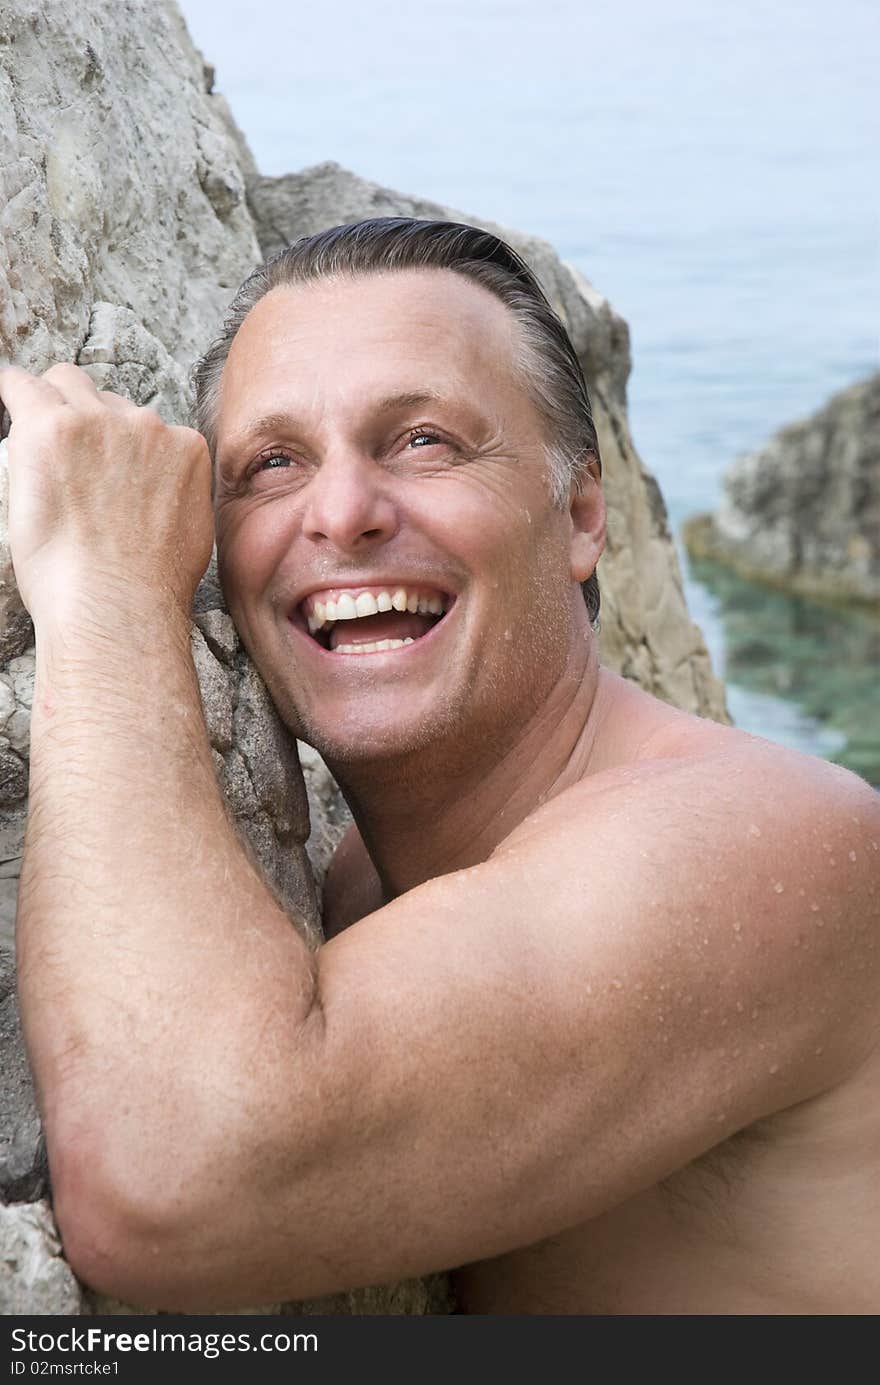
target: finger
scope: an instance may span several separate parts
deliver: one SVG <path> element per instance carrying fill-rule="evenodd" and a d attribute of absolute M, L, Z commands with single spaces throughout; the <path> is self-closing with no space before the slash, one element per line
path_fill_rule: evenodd
<path fill-rule="evenodd" d="M 105 390 L 99 390 L 97 393 L 99 400 L 107 407 L 117 412 L 130 412 L 138 407 L 127 398 L 111 391 Z"/>
<path fill-rule="evenodd" d="M 65 402 L 73 406 L 94 408 L 99 402 L 97 387 L 83 369 L 71 363 L 57 363 L 48 369 L 42 377 L 60 393 Z"/>
<path fill-rule="evenodd" d="M 62 406 L 65 401 L 57 389 L 44 378 L 39 378 L 16 366 L 0 367 L 0 400 L 13 422 L 18 413 L 37 412 L 51 406 Z"/>

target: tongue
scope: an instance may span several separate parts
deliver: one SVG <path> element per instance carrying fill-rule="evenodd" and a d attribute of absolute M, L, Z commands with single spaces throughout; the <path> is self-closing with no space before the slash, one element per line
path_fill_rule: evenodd
<path fill-rule="evenodd" d="M 351 644 L 368 643 L 388 639 L 417 639 L 424 635 L 436 621 L 436 617 L 414 613 L 393 611 L 355 619 L 335 622 L 329 634 L 329 649 L 334 650 L 340 644 Z"/>

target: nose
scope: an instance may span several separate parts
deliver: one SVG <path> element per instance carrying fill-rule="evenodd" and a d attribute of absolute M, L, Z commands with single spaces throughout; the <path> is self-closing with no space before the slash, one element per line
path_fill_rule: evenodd
<path fill-rule="evenodd" d="M 303 524 L 303 534 L 317 544 L 329 544 L 342 551 L 353 553 L 388 542 L 400 529 L 397 506 L 390 489 L 393 479 L 382 467 L 366 456 L 339 454 L 323 460 L 307 487 Z"/>

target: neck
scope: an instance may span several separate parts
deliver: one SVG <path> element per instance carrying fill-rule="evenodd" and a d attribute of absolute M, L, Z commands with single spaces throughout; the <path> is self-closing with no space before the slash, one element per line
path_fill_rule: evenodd
<path fill-rule="evenodd" d="M 591 772 L 604 705 L 595 639 L 591 636 L 571 657 L 563 673 L 539 709 L 502 750 L 494 748 L 490 755 L 454 756 L 448 744 L 412 758 L 403 765 L 329 765 L 341 787 L 381 881 L 386 898 L 392 899 L 426 880 L 482 862 L 534 809 Z"/>

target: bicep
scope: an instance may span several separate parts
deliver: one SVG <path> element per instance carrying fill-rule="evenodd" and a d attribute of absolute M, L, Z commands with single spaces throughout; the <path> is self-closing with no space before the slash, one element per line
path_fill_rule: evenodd
<path fill-rule="evenodd" d="M 796 854 L 790 838 L 802 796 L 759 793 L 735 814 L 736 828 L 719 830 L 720 804 L 687 807 L 689 786 L 680 769 L 670 786 L 680 803 L 639 785 L 579 812 L 576 801 L 485 864 L 428 883 L 368 918 L 322 950 L 319 967 L 324 1033 L 321 1058 L 328 1076 L 313 1191 L 326 1217 L 322 1245 L 343 1282 L 364 1282 L 485 1258 L 591 1218 L 680 1167 L 752 1120 L 801 1099 L 834 1080 L 848 1042 L 814 1042 L 852 991 L 840 893 Z M 802 937 L 814 903 L 830 926 Z M 827 1005 L 812 1004 L 820 975 Z"/>
<path fill-rule="evenodd" d="M 838 1081 L 861 1041 L 867 988 L 876 986 L 872 937 L 863 927 L 874 883 L 864 863 L 880 835 L 875 798 L 852 806 L 831 775 L 778 770 L 777 759 L 756 750 L 754 760 L 640 769 L 603 794 L 573 791 L 543 808 L 486 863 L 427 882 L 338 935 L 317 953 L 317 1002 L 294 1042 L 268 1013 L 258 1071 L 229 1101 L 230 1143 L 217 1158 L 219 1193 L 201 1200 L 198 1220 L 169 1226 L 161 1306 L 222 1307 L 240 1303 L 244 1284 L 253 1302 L 274 1302 L 405 1277 L 497 1255 L 594 1217 L 671 1173 L 745 1125 Z M 143 1244 L 153 1253 L 157 1237 L 150 1226 Z M 814 806 L 828 788 L 828 808 Z"/>

